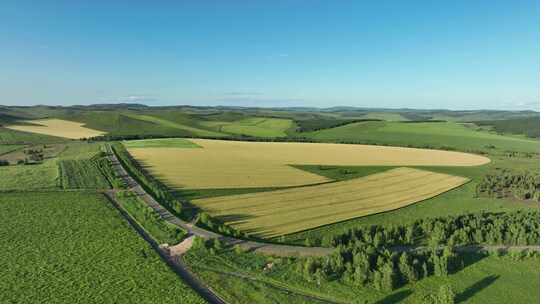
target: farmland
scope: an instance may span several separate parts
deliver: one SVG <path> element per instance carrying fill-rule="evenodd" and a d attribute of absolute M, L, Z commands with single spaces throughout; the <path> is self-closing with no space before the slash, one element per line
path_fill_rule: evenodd
<path fill-rule="evenodd" d="M 489 159 L 481 156 L 449 151 L 444 151 L 359 145 L 291 143 L 246 142 L 192 139 L 192 141 L 203 149 L 163 148 L 128 148 L 129 152 L 148 168 L 150 172 L 173 188 L 200 189 L 275 187 L 295 186 L 328 182 L 327 178 L 288 166 L 293 164 L 312 165 L 355 165 L 420 166 L 424 165 L 451 166 L 473 166 L 488 163 Z"/>
<path fill-rule="evenodd" d="M 21 131 L 42 134 L 73 139 L 87 138 L 105 134 L 103 132 L 84 127 L 83 124 L 59 119 L 43 119 L 41 120 L 31 120 L 32 125 L 24 124 L 26 125 L 11 125 L 6 128 Z"/>
<path fill-rule="evenodd" d="M 192 142 L 192 141 L 180 138 L 174 138 L 172 139 L 156 139 L 138 140 L 124 141 L 123 144 L 128 148 L 161 148 L 165 147 L 182 148 L 199 148 L 201 147 Z"/>
<path fill-rule="evenodd" d="M 100 158 L 93 158 L 95 159 L 73 160 L 60 160 L 59 164 L 61 176 L 60 177 L 61 184 L 64 189 L 106 189 L 110 188 L 110 183 L 100 169 Z"/>
<path fill-rule="evenodd" d="M 14 144 L 18 145 L 27 144 L 55 143 L 65 142 L 66 140 L 65 138 L 55 137 L 47 135 L 35 133 L 24 132 L 10 129 L 2 127 L 0 127 L 0 144 L 4 145 L 7 144 Z"/>
<path fill-rule="evenodd" d="M 223 136 L 223 133 L 214 132 L 207 130 L 202 129 L 193 127 L 175 122 L 153 116 L 148 115 L 132 114 L 127 114 L 127 116 L 135 119 L 152 123 L 156 124 L 173 129 L 177 129 L 189 132 L 198 136 Z"/>
<path fill-rule="evenodd" d="M 0 275 L 3 278 L 0 283 L 0 302 L 5 303 L 183 303 L 205 303 L 199 297 L 178 279 L 175 273 L 168 269 L 158 256 L 128 225 L 114 208 L 101 195 L 75 192 L 33 192 L 31 193 L 5 193 L 0 196 L 0 240 L 2 244 Z"/>
<path fill-rule="evenodd" d="M 388 229 L 435 217 L 485 212 L 501 213 L 538 208 L 537 202 L 477 195 L 476 188 L 485 176 L 499 170 L 540 170 L 538 163 L 539 141 L 516 134 L 496 134 L 487 126 L 449 122 L 397 122 L 404 119 L 425 119 L 443 114 L 431 113 L 422 114 L 375 111 L 306 113 L 264 110 L 234 110 L 157 108 L 108 110 L 104 107 L 97 110 L 39 109 L 33 117 L 25 108 L 9 114 L 25 116 L 22 120 L 9 117 L 9 123 L 30 125 L 28 118 L 58 117 L 107 134 L 102 140 L 120 140 L 112 145 L 132 155 L 140 164 L 129 171 L 132 176 L 140 169 L 151 183 L 148 191 L 177 216 L 218 233 L 257 239 L 261 241 L 309 246 L 336 246 L 344 232 L 358 230 L 369 231 L 374 225 Z M 116 187 L 118 183 L 102 151 L 103 142 L 77 141 L 47 135 L 0 128 L 0 141 L 12 166 L 0 167 L 0 203 L 8 201 L 19 206 L 24 202 L 31 205 L 15 215 L 14 210 L 2 209 L 5 225 L 23 224 L 23 242 L 34 249 L 47 263 L 23 256 L 37 268 L 12 267 L 8 272 L 39 273 L 18 289 L 5 281 L 1 295 L 13 302 L 32 301 L 37 293 L 28 292 L 30 283 L 46 293 L 48 302 L 61 302 L 77 288 L 82 291 L 81 302 L 143 302 L 166 302 L 199 303 L 199 299 L 160 261 L 152 250 L 135 235 L 127 242 L 124 232 L 134 234 L 98 192 L 107 191 L 125 211 L 159 243 L 177 244 L 186 237 L 186 231 L 165 221 L 136 196 Z M 331 301 L 348 304 L 361 297 L 369 303 L 417 303 L 428 293 L 436 293 L 441 284 L 451 285 L 460 302 L 483 303 L 521 297 L 501 295 L 497 290 L 519 286 L 532 291 L 534 287 L 523 280 L 536 280 L 537 258 L 485 257 L 466 256 L 465 268 L 443 277 L 430 275 L 412 284 L 403 283 L 391 291 L 378 290 L 372 285 L 360 285 L 350 280 L 348 266 L 337 272 L 311 273 L 316 280 L 303 274 L 311 259 L 298 257 L 276 258 L 245 252 L 209 241 L 205 246 L 211 249 L 193 248 L 184 259 L 197 276 L 230 303 L 313 303 Z M 28 158 L 27 149 L 42 150 L 45 157 L 42 163 L 16 166 L 17 160 Z M 52 233 L 31 216 L 35 210 L 51 221 L 47 224 L 62 231 Z M 373 283 L 380 271 L 374 263 L 365 275 Z M 0 236 L 15 239 L 20 229 L 5 228 Z M 335 267 L 339 264 L 324 259 L 313 262 L 316 267 Z M 103 241 L 99 253 L 89 229 Z M 14 256 L 10 247 L 4 258 L 9 265 Z M 120 291 L 115 296 L 110 286 L 113 280 Z M 97 261 L 97 272 L 90 268 L 88 260 Z M 85 248 L 88 259 L 83 259 L 77 248 Z M 228 139 L 196 139 L 197 134 L 211 138 L 224 137 Z M 346 263 L 354 263 L 354 278 L 359 274 L 354 259 Z M 89 282 L 89 277 L 98 278 L 99 286 Z M 88 274 L 72 279 L 74 271 Z M 486 287 L 472 293 L 472 289 L 484 283 Z M 367 117 L 382 119 L 378 121 L 359 121 Z M 52 249 L 49 256 L 41 250 L 47 246 Z M 75 213 L 72 227 L 64 228 Z M 437 148 L 444 150 L 410 148 L 406 146 Z M 103 289 L 103 294 L 91 293 L 95 288 Z M 26 237 L 32 228 L 36 239 Z M 39 235 L 44 244 L 34 245 Z M 402 271 L 396 259 L 396 274 Z M 512 269 L 519 269 L 523 275 L 517 276 Z M 112 228 L 103 226 L 103 222 L 112 223 Z M 44 234 L 53 236 L 44 243 Z M 72 283 L 62 284 L 67 277 Z M 171 191 L 159 184 L 163 181 Z M 140 245 L 125 245 L 134 241 Z"/>
<path fill-rule="evenodd" d="M 50 160 L 47 160 L 41 164 L 29 165 L 23 165 L 0 167 L 0 191 L 23 190 L 55 189 L 59 188 L 58 187 L 59 170 L 55 159 Z"/>
<path fill-rule="evenodd" d="M 381 173 L 375 174 L 364 177 L 341 182 L 260 193 L 195 200 L 193 203 L 217 218 L 222 218 L 224 222 L 238 229 L 260 237 L 274 237 L 279 235 L 288 234 L 358 217 L 397 209 L 434 196 L 459 186 L 466 182 L 465 178 L 407 168 L 398 168 Z"/>
<path fill-rule="evenodd" d="M 293 126 L 293 122 L 288 119 L 271 118 L 261 117 L 254 117 L 250 118 L 247 118 L 231 122 L 211 121 L 202 123 L 208 127 L 214 128 L 221 132 L 233 134 L 244 135 L 259 137 L 283 137 L 287 136 L 287 131 Z"/>

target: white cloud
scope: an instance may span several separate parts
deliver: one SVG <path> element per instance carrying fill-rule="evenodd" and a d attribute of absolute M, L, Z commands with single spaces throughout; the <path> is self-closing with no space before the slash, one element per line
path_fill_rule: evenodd
<path fill-rule="evenodd" d="M 154 102 L 158 100 L 154 96 L 145 94 L 130 94 L 132 95 L 128 95 L 116 98 L 112 98 L 108 100 L 108 102 L 123 103 L 143 103 Z"/>

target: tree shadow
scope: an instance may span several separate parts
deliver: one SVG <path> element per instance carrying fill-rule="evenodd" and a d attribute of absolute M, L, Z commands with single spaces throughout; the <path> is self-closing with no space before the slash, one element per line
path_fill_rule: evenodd
<path fill-rule="evenodd" d="M 459 253 L 459 259 L 458 263 L 461 263 L 461 267 L 458 267 L 454 270 L 449 273 L 453 274 L 458 272 L 476 263 L 477 263 L 488 256 L 486 253 L 478 252 L 468 252 L 466 253 Z"/>
<path fill-rule="evenodd" d="M 224 223 L 231 222 L 245 223 L 248 220 L 255 217 L 253 215 L 245 214 L 227 214 L 223 215 L 216 216 L 214 217 Z"/>
<path fill-rule="evenodd" d="M 375 302 L 375 304 L 385 304 L 398 303 L 402 301 L 413 293 L 411 290 L 407 289 L 392 294 L 387 296 L 379 301 Z"/>
<path fill-rule="evenodd" d="M 486 288 L 495 282 L 501 276 L 495 275 L 490 275 L 473 284 L 464 291 L 456 296 L 456 303 L 463 303 L 470 299 L 472 297 L 477 293 Z"/>

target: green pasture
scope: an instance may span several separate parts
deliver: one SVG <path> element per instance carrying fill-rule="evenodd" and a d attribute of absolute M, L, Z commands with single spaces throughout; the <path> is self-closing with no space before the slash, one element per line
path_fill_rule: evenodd
<path fill-rule="evenodd" d="M 472 150 L 489 152 L 493 150 L 503 151 L 540 152 L 540 141 L 519 136 L 501 135 L 484 131 L 477 131 L 475 125 L 449 122 L 421 122 L 417 123 L 371 121 L 350 124 L 344 126 L 302 134 L 306 137 L 324 141 L 346 141 L 376 144 L 422 147 L 443 148 L 448 148 L 467 151 Z"/>
<path fill-rule="evenodd" d="M 58 181 L 59 177 L 59 171 L 56 159 L 45 160 L 42 164 L 22 165 L 13 165 L 0 167 L 0 191 L 8 191 L 13 190 L 24 191 L 46 189 L 58 189 L 59 185 Z"/>
<path fill-rule="evenodd" d="M 283 137 L 287 136 L 287 132 L 293 125 L 292 120 L 288 119 L 275 118 L 257 117 L 251 117 L 232 122 L 220 121 L 208 121 L 202 122 L 202 124 L 220 131 L 221 132 L 238 135 L 244 135 L 258 137 Z"/>
<path fill-rule="evenodd" d="M 83 192 L 27 192 L 0 194 L 0 240 L 2 247 L 0 254 L 0 302 L 5 303 L 180 303 L 192 304 L 204 302 L 172 272 L 153 250 L 128 224 L 102 195 Z"/>
<path fill-rule="evenodd" d="M 156 139 L 136 140 L 124 141 L 122 142 L 126 148 L 155 148 L 159 147 L 176 148 L 200 148 L 200 146 L 187 139 L 177 138 L 172 138 L 170 139 Z"/>

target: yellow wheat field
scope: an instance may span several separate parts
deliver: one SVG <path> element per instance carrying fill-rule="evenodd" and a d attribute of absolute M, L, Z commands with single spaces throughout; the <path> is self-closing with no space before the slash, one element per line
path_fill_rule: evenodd
<path fill-rule="evenodd" d="M 371 165 L 406 166 L 473 166 L 488 163 L 490 159 L 477 155 L 448 151 L 379 146 L 317 143 L 295 143 L 249 142 L 194 139 L 194 143 L 202 147 L 201 149 L 168 148 L 164 147 L 152 148 L 128 148 L 129 152 L 155 175 L 173 188 L 200 189 L 274 187 L 296 186 L 329 182 L 327 178 L 288 166 L 291 165 L 318 165 L 367 166 Z"/>
<path fill-rule="evenodd" d="M 314 228 L 320 226 L 350 219 L 400 208 L 432 197 L 464 184 L 468 179 L 461 177 L 410 168 L 397 168 L 388 171 L 346 181 L 267 192 L 194 200 L 194 204 L 239 230 L 255 236 L 268 238 Z"/>
<path fill-rule="evenodd" d="M 104 135 L 104 132 L 84 127 L 82 123 L 75 122 L 58 119 L 44 119 L 40 120 L 36 120 L 26 121 L 35 125 L 16 125 L 6 126 L 6 128 L 22 131 L 42 134 L 73 139 L 87 138 L 97 136 Z"/>

